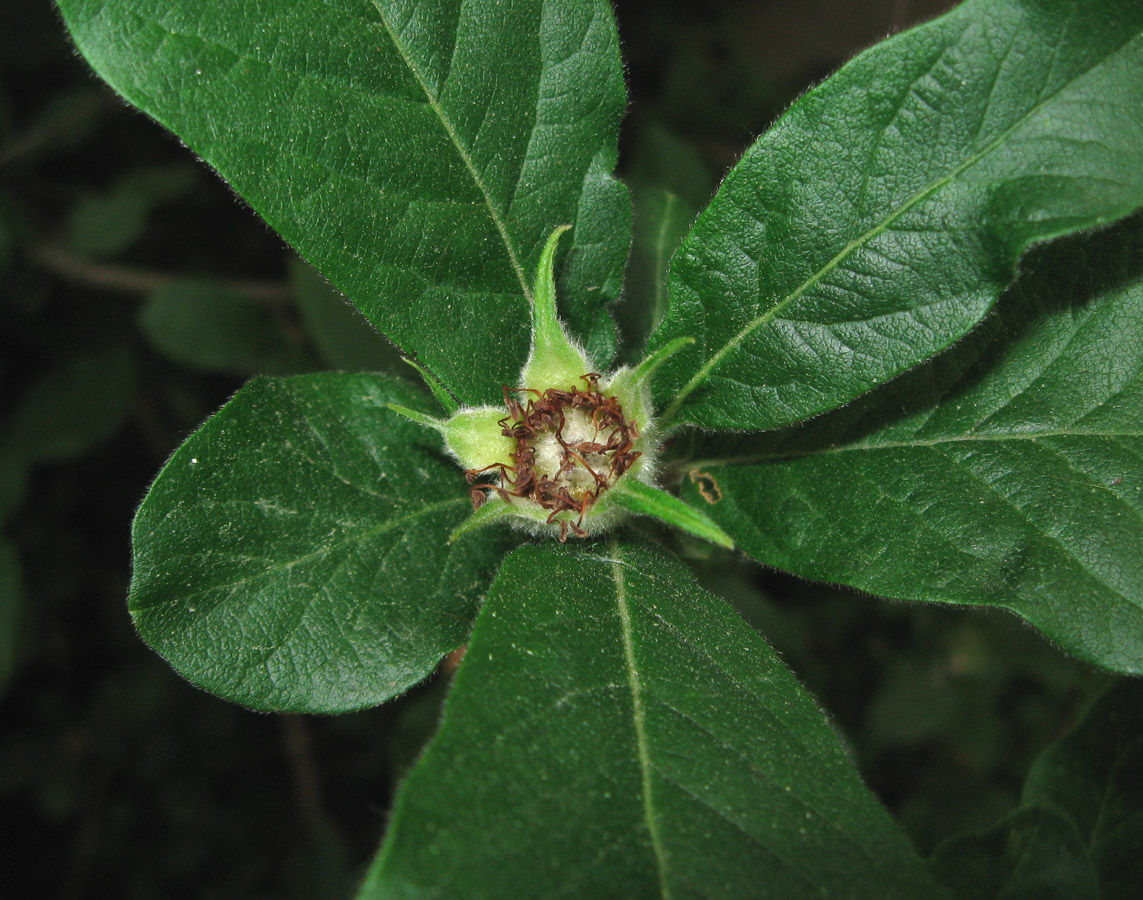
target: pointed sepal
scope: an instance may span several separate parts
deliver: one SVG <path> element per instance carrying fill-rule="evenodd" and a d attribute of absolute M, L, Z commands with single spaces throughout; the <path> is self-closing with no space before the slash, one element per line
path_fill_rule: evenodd
<path fill-rule="evenodd" d="M 512 452 L 517 448 L 515 439 L 503 434 L 503 427 L 500 423 L 505 417 L 506 413 L 503 407 L 482 406 L 461 409 L 444 423 L 443 433 L 449 450 L 465 470 L 482 470 L 499 465 L 512 466 Z"/>
<path fill-rule="evenodd" d="M 629 478 L 621 481 L 608 492 L 609 499 L 633 513 L 651 516 L 667 524 L 728 549 L 733 549 L 734 543 L 731 537 L 709 518 L 673 495 L 636 479 Z"/>
<path fill-rule="evenodd" d="M 449 415 L 455 414 L 460 408 L 456 400 L 431 373 L 411 358 L 402 357 L 403 361 L 417 371 L 426 385 L 439 403 Z"/>
<path fill-rule="evenodd" d="M 684 347 L 695 343 L 695 337 L 683 336 L 673 340 L 642 360 L 632 372 L 631 379 L 636 386 L 641 387 L 648 384 L 651 376 L 657 368 L 669 358 Z"/>
<path fill-rule="evenodd" d="M 443 435 L 445 434 L 447 423 L 443 420 L 438 419 L 426 414 L 394 403 L 389 403 L 385 405 L 392 411 L 403 417 L 423 426 L 437 431 Z"/>
<path fill-rule="evenodd" d="M 560 236 L 572 226 L 563 225 L 556 229 L 548 239 L 539 262 L 533 298 L 533 340 L 530 355 L 522 374 L 522 386 L 540 389 L 556 387 L 566 389 L 582 384 L 579 377 L 592 371 L 591 365 L 583 351 L 567 334 L 558 316 L 554 274 L 555 256 Z"/>
<path fill-rule="evenodd" d="M 465 535 L 485 527 L 505 520 L 513 515 L 515 511 L 511 504 L 497 497 L 491 497 L 478 508 L 465 520 L 452 531 L 449 538 L 449 543 L 453 543 Z"/>

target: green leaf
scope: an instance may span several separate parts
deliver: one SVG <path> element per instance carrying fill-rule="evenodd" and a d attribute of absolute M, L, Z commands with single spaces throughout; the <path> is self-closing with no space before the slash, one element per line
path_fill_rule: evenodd
<path fill-rule="evenodd" d="M 962 900 L 1104 900 L 1086 848 L 1070 822 L 1054 811 L 1031 807 L 1018 810 L 986 832 L 957 838 L 939 848 L 932 862 L 933 872 Z"/>
<path fill-rule="evenodd" d="M 986 833 L 956 837 L 939 847 L 931 863 L 935 874 L 965 898 L 1095 898 L 1099 900 L 1135 900 L 1143 879 L 1143 732 L 1143 685 L 1124 679 L 1110 686 L 1093 704 L 1075 731 L 1041 753 L 1026 781 L 1020 807 Z"/>
<path fill-rule="evenodd" d="M 636 234 L 639 227 L 639 216 L 646 214 L 640 207 L 638 195 L 645 189 L 663 191 L 678 197 L 685 206 L 696 211 L 706 206 L 718 186 L 719 176 L 708 160 L 685 139 L 665 125 L 653 120 L 639 125 L 632 135 L 632 145 L 629 159 L 625 167 L 630 169 L 629 183 L 632 185 L 636 209 Z M 693 109 L 682 114 L 686 119 L 690 120 Z M 735 123 L 735 130 L 741 131 L 741 123 Z M 692 70 L 687 77 L 695 77 Z"/>
<path fill-rule="evenodd" d="M 139 327 L 152 346 L 166 357 L 184 366 L 204 371 L 276 374 L 286 374 L 314 367 L 313 363 L 290 336 L 269 307 L 240 292 L 210 281 L 185 280 L 172 283 L 154 292 L 139 311 Z"/>
<path fill-rule="evenodd" d="M 0 695 L 1 697 L 15 667 L 17 658 L 19 629 L 23 601 L 22 578 L 19 558 L 14 549 L 7 541 L 0 539 Z"/>
<path fill-rule="evenodd" d="M 674 194 L 661 188 L 645 187 L 632 190 L 635 207 L 634 234 L 631 258 L 627 273 L 627 286 L 623 304 L 615 311 L 625 332 L 626 342 L 633 352 L 626 354 L 633 361 L 637 361 L 637 355 L 645 347 L 648 337 L 667 312 L 667 278 L 669 262 L 694 220 L 698 211 Z"/>
<path fill-rule="evenodd" d="M 1053 809 L 1073 823 L 1099 877 L 1102 900 L 1133 900 L 1143 882 L 1143 683 L 1125 679 L 1115 683 L 1098 698 L 1075 731 L 1044 752 L 1036 762 L 1025 783 L 1023 802 Z"/>
<path fill-rule="evenodd" d="M 260 709 L 323 712 L 365 707 L 397 695 L 429 674 L 441 656 L 463 643 L 504 541 L 490 532 L 448 545 L 449 534 L 471 510 L 462 472 L 442 454 L 440 437 L 390 412 L 389 401 L 424 408 L 429 403 L 422 393 L 391 377 L 326 373 L 278 380 L 256 378 L 175 453 L 143 502 L 133 527 L 135 560 L 129 607 L 142 637 L 190 681 L 227 698 Z"/>
<path fill-rule="evenodd" d="M 362 315 L 359 311 L 325 281 L 320 274 L 300 260 L 290 260 L 289 273 L 299 314 L 306 331 L 321 357 L 329 366 L 346 371 L 399 371 L 400 356 L 395 349 Z"/>
<path fill-rule="evenodd" d="M 68 248 L 80 254 L 97 257 L 115 256 L 131 247 L 143 235 L 153 208 L 189 193 L 197 186 L 197 172 L 185 162 L 173 165 L 152 167 L 132 172 L 106 193 L 83 195 L 73 208 L 68 223 Z"/>
<path fill-rule="evenodd" d="M 851 898 L 926 898 L 938 893 L 908 843 L 858 777 L 820 711 L 767 644 L 729 606 L 699 588 L 680 563 L 644 548 L 616 542 L 576 551 L 550 544 L 524 546 L 508 557 L 489 593 L 447 705 L 441 729 L 400 791 L 386 842 L 359 898 L 624 897 L 790 898 L 826 895 Z"/>
<path fill-rule="evenodd" d="M 564 319 L 600 359 L 610 357 L 613 329 L 604 305 L 617 297 L 630 234 L 630 209 L 625 189 L 613 179 L 617 128 L 626 100 L 612 10 L 603 0 L 570 4 L 540 0 L 419 3 L 414 0 L 300 2 L 205 0 L 63 0 L 60 7 L 78 47 L 99 73 L 124 97 L 179 135 L 394 342 L 415 356 L 467 403 L 491 402 L 518 373 L 528 350 L 531 283 L 545 238 L 558 223 L 576 223 L 560 275 Z"/>
<path fill-rule="evenodd" d="M 710 447 L 711 459 L 695 461 L 684 474 L 682 495 L 716 520 L 744 551 L 767 564 L 894 598 L 1004 606 L 1020 614 L 1069 652 L 1103 666 L 1130 673 L 1143 671 L 1143 260 L 1143 218 L 1135 217 L 1111 230 L 1047 246 L 1028 259 L 1024 276 L 984 326 L 948 353 L 852 405 L 806 425 Z"/>
<path fill-rule="evenodd" d="M 667 405 L 664 424 L 689 422 L 713 428 L 768 429 L 792 423 L 843 404 L 946 347 L 982 319 L 1014 273 L 1014 263 L 1029 244 L 1122 217 L 1143 203 L 1143 5 L 1112 0 L 970 0 L 948 15 L 866 51 L 796 103 L 731 172 L 671 264 L 671 309 L 652 341 L 652 349 L 684 333 L 698 339 L 695 346 L 673 358 L 656 379 L 656 398 Z"/>
<path fill-rule="evenodd" d="M 124 348 L 112 348 L 55 361 L 50 369 L 26 390 L 9 419 L 9 447 L 18 455 L 29 462 L 56 462 L 79 457 L 117 432 L 130 410 L 135 386 L 135 370 L 132 357 Z"/>

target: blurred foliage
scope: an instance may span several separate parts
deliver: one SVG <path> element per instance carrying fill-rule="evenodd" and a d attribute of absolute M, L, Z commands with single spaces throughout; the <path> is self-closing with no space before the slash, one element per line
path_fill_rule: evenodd
<path fill-rule="evenodd" d="M 367 713 L 328 719 L 272 718 L 228 705 L 187 687 L 134 636 L 125 607 L 130 519 L 150 480 L 177 445 L 252 374 L 385 368 L 411 378 L 392 347 L 171 138 L 100 89 L 70 51 L 48 0 L 6 0 L 0 7 L 0 552 L 0 855 L 5 897 L 235 898 L 347 896 L 383 829 L 394 779 L 408 767 L 435 726 L 448 679 L 443 675 L 398 702 Z M 768 637 L 829 712 L 869 782 L 925 851 L 962 828 L 986 828 L 1016 805 L 1031 759 L 1066 728 L 1103 680 L 1003 614 L 894 605 L 765 572 L 688 543 L 709 588 L 728 598 Z M 617 12 L 628 58 L 632 113 L 624 132 L 624 173 L 634 188 L 637 234 L 625 306 L 618 310 L 631 351 L 647 337 L 640 310 L 661 308 L 657 274 L 730 163 L 799 92 L 862 45 L 939 7 L 937 3 L 846 3 L 724 2 L 696 5 L 673 0 L 651 6 L 621 2 Z"/>
<path fill-rule="evenodd" d="M 1024 784 L 1020 806 L 990 829 L 960 835 L 941 844 L 933 858 L 934 874 L 965 898 L 1017 897 L 1101 898 L 1105 900 L 1133 900 L 1138 896 L 1143 870 L 1135 825 L 1143 799 L 1143 780 L 1139 765 L 1143 758 L 1143 686 L 1137 678 L 1115 681 L 1093 701 L 1073 731 L 1039 755 Z"/>

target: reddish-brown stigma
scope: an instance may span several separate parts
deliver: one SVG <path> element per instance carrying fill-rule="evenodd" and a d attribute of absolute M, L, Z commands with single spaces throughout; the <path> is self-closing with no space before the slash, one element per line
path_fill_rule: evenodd
<path fill-rule="evenodd" d="M 516 442 L 511 465 L 497 463 L 482 469 L 465 470 L 476 509 L 495 491 L 506 503 L 515 498 L 527 499 L 550 511 L 546 522 L 559 524 L 561 542 L 566 541 L 569 530 L 577 537 L 588 536 L 582 525 L 585 514 L 606 490 L 642 455 L 633 446 L 639 435 L 636 421 L 627 421 L 615 396 L 606 396 L 598 389 L 598 373 L 581 376 L 588 388 L 538 390 L 504 386 L 504 400 L 509 414 L 498 422 L 503 434 Z M 491 476 L 491 481 L 475 482 L 481 476 Z"/>

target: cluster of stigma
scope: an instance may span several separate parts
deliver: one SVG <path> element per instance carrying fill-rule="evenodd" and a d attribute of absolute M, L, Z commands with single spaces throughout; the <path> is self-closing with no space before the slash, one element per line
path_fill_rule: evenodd
<path fill-rule="evenodd" d="M 585 387 L 572 386 L 570 390 L 503 387 L 507 414 L 497 422 L 503 436 L 515 441 L 510 464 L 498 463 L 465 471 L 474 507 L 478 509 L 493 492 L 508 504 L 515 499 L 529 500 L 549 512 L 546 521 L 559 527 L 559 541 L 566 542 L 569 532 L 579 538 L 588 536 L 582 522 L 593 505 L 643 455 L 634 446 L 640 435 L 636 420 L 627 420 L 617 398 L 600 392 L 597 373 L 580 376 Z"/>

